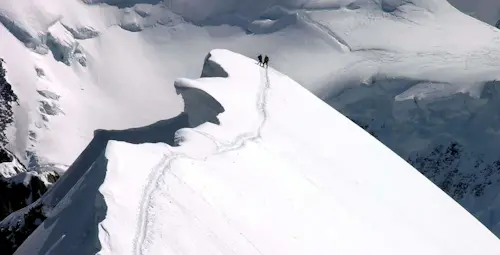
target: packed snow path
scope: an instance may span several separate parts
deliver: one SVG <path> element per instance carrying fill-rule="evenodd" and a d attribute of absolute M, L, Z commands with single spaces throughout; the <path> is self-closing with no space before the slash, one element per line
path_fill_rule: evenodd
<path fill-rule="evenodd" d="M 219 141 L 211 135 L 201 131 L 192 130 L 210 139 L 215 144 L 217 149 L 213 154 L 202 157 L 193 157 L 181 152 L 173 152 L 164 155 L 158 165 L 152 169 L 147 182 L 141 202 L 136 234 L 133 242 L 134 254 L 139 255 L 148 254 L 147 249 L 148 235 L 151 230 L 150 221 L 150 210 L 152 210 L 151 202 L 153 194 L 157 189 L 160 180 L 162 180 L 166 172 L 170 170 L 171 165 L 173 161 L 179 158 L 188 158 L 188 159 L 205 161 L 208 157 L 230 151 L 238 150 L 248 141 L 254 141 L 260 138 L 261 131 L 264 126 L 267 119 L 266 105 L 267 93 L 270 88 L 270 81 L 268 73 L 268 68 L 261 68 L 261 75 L 264 80 L 261 84 L 256 104 L 257 111 L 260 113 L 260 123 L 257 129 L 238 135 L 233 141 L 226 143 Z"/>

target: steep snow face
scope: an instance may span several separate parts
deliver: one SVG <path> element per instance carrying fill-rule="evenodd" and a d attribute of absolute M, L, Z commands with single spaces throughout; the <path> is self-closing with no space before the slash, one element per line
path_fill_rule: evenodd
<path fill-rule="evenodd" d="M 207 58 L 202 78 L 196 80 L 178 79 L 175 85 L 186 101 L 185 112 L 190 122 L 200 121 L 199 116 L 206 116 L 205 122 L 193 128 L 181 128 L 176 133 L 177 147 L 162 143 L 136 144 L 114 141 L 108 142 L 105 151 L 96 150 L 81 168 L 75 163 L 66 175 L 80 178 L 64 177 L 55 186 L 72 188 L 56 196 L 59 200 L 46 219 L 14 254 L 86 254 L 98 252 L 103 254 L 385 254 L 500 254 L 500 241 L 460 206 L 404 161 L 353 123 L 286 76 L 271 68 L 261 68 L 252 60 L 227 50 L 213 50 Z M 53 188 L 45 197 L 54 196 Z"/>

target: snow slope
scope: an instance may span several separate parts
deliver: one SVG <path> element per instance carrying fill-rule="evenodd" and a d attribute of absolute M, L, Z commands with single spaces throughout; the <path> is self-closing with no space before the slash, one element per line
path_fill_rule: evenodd
<path fill-rule="evenodd" d="M 109 140 L 124 141 L 137 144 L 144 143 L 156 143 L 161 142 L 170 144 L 174 144 L 174 135 L 175 131 L 181 128 L 190 126 L 189 120 L 185 114 L 180 115 L 168 120 L 162 120 L 145 127 L 122 130 L 100 130 L 96 131 L 93 139 L 58 182 L 46 193 L 39 199 L 32 204 L 11 214 L 0 222 L 0 245 L 2 254 L 12 254 L 33 231 L 50 215 L 53 210 L 69 192 L 83 185 L 85 189 L 83 192 L 87 195 L 80 201 L 74 201 L 75 205 L 79 205 L 77 209 L 81 214 L 82 208 L 91 210 L 96 206 L 103 205 L 102 199 L 102 195 L 98 194 L 98 188 L 104 177 L 105 171 L 94 172 L 90 177 L 87 171 L 94 163 L 97 157 L 101 154 Z M 101 218 L 99 217 L 105 214 L 105 206 L 98 212 L 101 214 L 87 215 L 90 222 L 85 221 L 84 218 L 79 219 L 78 224 L 97 225 L 92 222 Z M 71 215 L 73 214 L 67 214 L 69 223 L 64 223 L 75 227 L 75 220 Z M 92 179 L 92 182 L 87 181 L 81 182 L 82 176 Z M 88 249 L 94 249 L 97 247 L 92 245 Z M 93 196 L 97 198 L 94 200 L 89 198 Z M 87 232 L 78 234 L 88 235 Z"/>
<path fill-rule="evenodd" d="M 72 163 L 91 140 L 96 129 L 124 129 L 143 126 L 179 115 L 182 110 L 182 101 L 172 85 L 177 77 L 197 78 L 201 67 L 200 59 L 212 48 L 225 48 L 253 57 L 260 53 L 270 54 L 272 66 L 291 77 L 349 117 L 373 133 L 390 148 L 412 164 L 471 212 L 496 233 L 500 233 L 498 186 L 500 179 L 497 151 L 499 141 L 495 90 L 490 90 L 499 78 L 500 57 L 499 30 L 459 12 L 444 0 L 311 0 L 245 0 L 212 0 L 208 1 L 182 0 L 157 1 L 151 0 L 103 1 L 54 0 L 49 2 L 37 0 L 0 1 L 0 57 L 5 58 L 9 81 L 21 101 L 16 109 L 15 126 L 10 140 L 12 151 L 31 169 L 65 170 Z M 465 148 L 459 156 L 449 157 L 446 152 L 456 139 Z M 468 118 L 477 119 L 469 123 Z"/>
<path fill-rule="evenodd" d="M 233 49 L 251 57 L 260 52 L 270 53 L 275 67 L 290 74 L 317 94 L 328 94 L 335 82 L 335 89 L 343 87 L 341 79 L 372 75 L 376 70 L 365 69 L 364 73 L 349 72 L 345 78 L 344 70 L 354 68 L 360 64 L 378 65 L 394 58 L 393 54 L 380 56 L 381 51 L 402 52 L 394 56 L 400 61 L 415 58 L 420 62 L 435 61 L 436 56 L 441 57 L 440 48 L 452 51 L 482 47 L 486 39 L 491 41 L 494 35 L 485 27 L 469 21 L 445 2 L 436 0 L 417 1 L 416 4 L 366 0 L 346 1 L 329 0 L 317 1 L 232 1 L 228 0 L 198 1 L 101 1 L 57 0 L 49 4 L 35 0 L 0 3 L 1 31 L 0 55 L 6 60 L 10 80 L 22 102 L 16 118 L 18 131 L 13 142 L 16 154 L 36 167 L 51 164 L 66 168 L 91 139 L 93 131 L 97 129 L 121 129 L 146 125 L 158 120 L 175 116 L 180 113 L 182 103 L 170 85 L 178 76 L 196 78 L 198 70 L 191 68 L 210 48 L 219 47 Z M 454 24 L 462 21 L 467 23 L 459 28 L 470 30 L 471 35 L 463 35 Z M 54 139 L 63 131 L 67 139 Z M 426 40 L 407 40 L 409 35 Z M 429 55 L 419 56 L 415 52 L 429 52 Z M 311 68 L 302 68 L 305 61 Z M 466 39 L 474 36 L 475 42 Z M 390 36 L 392 44 L 386 43 Z M 366 40 L 368 31 L 371 39 Z M 26 150 L 31 152 L 27 157 Z"/>
<path fill-rule="evenodd" d="M 48 166 L 65 170 L 92 138 L 95 129 L 122 129 L 147 125 L 156 121 L 178 115 L 182 108 L 182 99 L 176 96 L 171 85 L 177 77 L 197 78 L 199 69 L 193 68 L 208 50 L 215 47 L 231 49 L 251 57 L 263 52 L 269 54 L 275 67 L 291 76 L 316 94 L 326 97 L 342 89 L 354 80 L 367 80 L 387 65 L 394 75 L 415 77 L 420 75 L 430 80 L 443 74 L 435 66 L 464 69 L 463 59 L 473 66 L 473 58 L 484 55 L 498 39 L 498 33 L 458 12 L 446 2 L 441 0 L 398 1 L 378 0 L 316 0 L 236 1 L 232 0 L 192 1 L 106 1 L 56 0 L 49 3 L 37 0 L 21 0 L 0 3 L 0 55 L 5 59 L 10 81 L 22 101 L 16 115 L 16 134 L 12 141 L 15 153 L 33 168 Z M 487 67 L 477 66 L 481 70 L 494 68 L 488 63 Z M 60 133 L 65 133 L 65 139 L 57 139 Z M 413 66 L 423 67 L 417 70 Z"/>
<path fill-rule="evenodd" d="M 133 144 L 111 140 L 89 167 L 72 170 L 84 173 L 79 180 L 62 179 L 56 185 L 72 187 L 51 212 L 49 217 L 21 246 L 14 254 L 91 254 L 100 250 L 100 254 L 364 254 L 499 254 L 500 241 L 467 212 L 407 163 L 353 123 L 286 76 L 273 69 L 261 69 L 253 60 L 227 50 L 212 50 L 205 62 L 204 77 L 196 80 L 178 79 L 175 85 L 186 101 L 186 115 L 193 120 L 209 107 L 218 118 L 193 128 L 179 129 L 176 133 L 177 147 L 161 143 Z"/>

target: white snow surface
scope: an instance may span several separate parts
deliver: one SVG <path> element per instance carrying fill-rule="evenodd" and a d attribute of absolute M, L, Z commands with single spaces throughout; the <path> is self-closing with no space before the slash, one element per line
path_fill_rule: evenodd
<path fill-rule="evenodd" d="M 354 86 L 370 85 L 377 79 L 398 80 L 395 95 L 385 93 L 385 87 L 380 87 L 381 94 L 393 101 L 437 99 L 459 94 L 470 100 L 479 97 L 486 82 L 500 79 L 500 31 L 460 12 L 443 0 L 274 0 L 157 0 L 102 0 L 98 1 L 64 0 L 17 0 L 0 2 L 0 56 L 6 60 L 7 78 L 21 101 L 15 116 L 15 128 L 8 131 L 13 135 L 9 147 L 21 160 L 27 150 L 38 159 L 27 158 L 23 165 L 41 164 L 43 168 L 65 168 L 71 164 L 90 140 L 95 129 L 121 129 L 139 127 L 176 116 L 183 110 L 182 98 L 176 94 L 173 84 L 177 77 L 195 78 L 199 76 L 200 59 L 212 48 L 226 48 L 250 57 L 261 53 L 270 55 L 272 67 L 288 75 L 319 97 L 327 99 L 346 92 L 355 93 Z M 89 188 L 85 185 L 66 181 L 41 201 L 51 210 L 69 190 L 77 195 Z M 204 132 L 233 132 L 225 135 L 231 135 L 255 125 L 255 113 L 239 109 L 242 115 L 234 127 L 218 129 L 205 125 L 199 128 Z M 497 225 L 498 192 L 491 192 L 476 209 L 487 212 L 482 216 Z M 182 148 L 195 147 L 188 153 L 201 157 L 217 147 L 206 138 L 206 146 L 185 142 Z M 104 153 L 84 175 L 93 176 L 106 165 Z M 388 115 L 394 118 L 407 118 L 404 108 L 378 114 L 378 122 Z M 330 143 L 322 154 L 325 160 L 335 155 Z M 77 228 L 74 218 L 67 212 L 67 223 Z M 97 206 L 81 197 L 81 207 Z M 184 129 L 179 137 L 189 137 L 197 134 Z M 162 154 L 163 150 L 151 146 L 151 155 Z M 397 143 L 399 148 L 426 145 Z M 308 138 L 317 139 L 314 131 L 308 131 Z M 178 80 L 178 86 L 192 83 L 185 80 Z M 371 105 L 357 105 L 361 108 L 371 110 Z M 474 144 L 485 147 L 482 138 Z M 144 169 L 155 161 L 141 163 Z M 484 126 L 491 115 L 484 115 Z M 287 136 L 287 125 L 280 135 Z M 497 143 L 490 139 L 493 151 Z M 85 227 L 85 221 L 78 221 L 80 227 Z M 303 121 L 296 117 L 294 124 Z M 290 104 L 304 105 L 290 100 Z M 242 103 L 246 98 L 235 98 Z M 77 209 L 73 213 L 86 213 Z M 464 129 L 463 133 L 475 134 Z M 216 137 L 227 141 L 228 137 Z"/>
<path fill-rule="evenodd" d="M 37 0 L 0 1 L 0 56 L 5 59 L 8 77 L 20 99 L 22 105 L 16 111 L 16 131 L 10 145 L 19 157 L 26 161 L 33 160 L 23 157 L 28 150 L 38 157 L 37 164 L 70 165 L 91 139 L 94 129 L 122 129 L 147 125 L 159 120 L 174 117 L 182 111 L 182 99 L 175 94 L 172 84 L 177 77 L 197 78 L 199 71 L 199 60 L 212 48 L 225 48 L 253 57 L 260 53 L 269 54 L 273 67 L 292 77 L 318 96 L 326 98 L 370 80 L 375 76 L 402 77 L 455 84 L 455 88 L 442 94 L 469 92 L 477 96 L 484 82 L 499 78 L 500 34 L 498 30 L 459 12 L 444 0 L 273 0 L 171 0 L 167 1 L 151 0 L 54 0 L 49 2 Z M 48 100 L 43 106 L 52 105 L 54 115 L 42 112 L 39 105 Z M 49 92 L 58 99 L 49 98 L 40 91 Z"/>
<path fill-rule="evenodd" d="M 252 60 L 230 50 L 211 50 L 204 72 L 208 77 L 197 79 L 177 79 L 176 86 L 181 93 L 191 90 L 203 90 L 198 99 L 201 112 L 215 99 L 225 109 L 218 115 L 219 125 L 207 122 L 197 127 L 180 129 L 176 134 L 179 147 L 162 144 L 131 144 L 111 140 L 89 169 L 79 169 L 85 172 L 79 180 L 70 183 L 63 177 L 55 186 L 74 185 L 54 209 L 47 220 L 25 241 L 15 254 L 90 254 L 88 246 L 99 247 L 93 242 L 96 235 L 101 246 L 99 254 L 388 254 L 443 254 L 500 254 L 500 241 L 472 216 L 411 166 L 355 124 L 320 100 L 296 82 L 272 68 L 263 69 Z M 99 190 L 107 208 L 102 212 L 103 204 L 85 190 L 92 186 Z M 104 219 L 98 225 L 86 224 L 96 216 Z M 103 182 L 99 183 L 99 176 L 105 174 Z M 192 107 L 188 114 L 196 114 Z"/>

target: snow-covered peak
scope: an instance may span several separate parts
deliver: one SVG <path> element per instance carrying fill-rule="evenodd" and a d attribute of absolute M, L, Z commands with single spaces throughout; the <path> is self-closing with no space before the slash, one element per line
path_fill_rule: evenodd
<path fill-rule="evenodd" d="M 200 61 L 211 48 L 227 48 L 253 58 L 260 53 L 269 54 L 273 68 L 285 73 L 328 102 L 371 132 L 375 128 L 381 141 L 406 159 L 421 162 L 421 172 L 431 173 L 430 178 L 454 197 L 462 199 L 461 203 L 494 231 L 498 232 L 496 180 L 500 169 L 495 152 L 498 146 L 496 112 L 496 80 L 500 79 L 500 35 L 498 30 L 461 13 L 442 0 L 346 0 L 206 1 L 172 0 L 87 1 L 75 0 L 21 0 L 0 2 L 0 57 L 4 58 L 7 78 L 20 102 L 16 108 L 15 121 L 9 131 L 9 145 L 22 162 L 31 169 L 67 168 L 92 138 L 95 129 L 121 129 L 149 125 L 154 122 L 170 118 L 175 120 L 153 124 L 149 127 L 157 132 L 142 128 L 115 133 L 97 132 L 91 145 L 103 148 L 89 154 L 84 152 L 73 166 L 103 153 L 107 140 L 123 140 L 131 143 L 168 142 L 174 139 L 170 124 L 175 123 L 176 128 L 198 125 L 207 121 L 233 127 L 221 135 L 214 126 L 205 124 L 199 127 L 200 132 L 214 132 L 221 139 L 229 139 L 239 132 L 255 126 L 257 115 L 246 108 L 239 110 L 222 104 L 222 100 L 247 102 L 240 98 L 214 98 L 196 81 L 176 78 L 180 77 L 199 78 Z M 426 157 L 443 138 L 457 141 L 471 152 L 462 154 L 479 155 L 479 159 L 466 159 L 466 165 L 459 156 L 450 161 L 447 153 Z M 72 170 L 42 203 L 52 209 L 73 186 L 72 180 L 80 180 L 93 161 L 80 172 Z M 190 137 L 204 138 L 187 129 L 178 132 L 177 141 L 188 152 L 203 156 L 214 151 L 214 144 L 208 139 L 206 148 L 190 141 Z M 226 76 L 216 64 L 208 63 L 203 69 L 203 77 Z M 23 214 L 14 214 L 6 220 L 17 219 Z M 191 115 L 179 115 L 184 107 Z M 175 94 L 176 89 L 183 94 L 182 98 Z M 236 123 L 232 118 L 237 115 L 241 118 Z M 134 136 L 136 131 L 148 137 Z M 438 151 L 447 149 L 446 142 Z M 161 131 L 166 126 L 170 132 Z"/>
<path fill-rule="evenodd" d="M 177 79 L 176 86 L 185 101 L 185 111 L 190 123 L 176 132 L 176 144 L 124 142 L 127 138 L 87 148 L 93 157 L 82 157 L 42 199 L 47 200 L 61 187 L 66 187 L 66 194 L 58 193 L 48 217 L 18 249 L 15 254 L 88 254 L 92 253 L 107 254 L 407 254 L 500 254 L 500 241 L 473 217 L 406 162 L 353 123 L 286 76 L 271 68 L 267 69 L 258 66 L 255 61 L 227 50 L 212 50 L 205 61 L 202 79 Z M 166 126 L 166 132 L 173 131 Z"/>
<path fill-rule="evenodd" d="M 435 0 L 402 1 L 398 0 L 264 0 L 209 0 L 172 0 L 168 1 L 146 0 L 87 0 L 54 0 L 49 3 L 37 0 L 0 2 L 0 54 L 9 70 L 9 79 L 20 99 L 22 106 L 16 115 L 16 139 L 12 142 L 18 155 L 28 151 L 37 157 L 38 165 L 58 164 L 66 169 L 92 138 L 95 129 L 122 129 L 147 125 L 159 119 L 171 118 L 182 112 L 182 104 L 172 85 L 178 77 L 197 78 L 199 69 L 194 67 L 211 48 L 229 48 L 250 57 L 264 52 L 269 54 L 274 67 L 298 81 L 316 94 L 326 98 L 379 76 L 396 77 L 402 76 L 418 80 L 457 84 L 454 89 L 445 90 L 445 94 L 481 89 L 481 82 L 498 78 L 497 64 L 499 32 L 457 11 L 447 1 Z M 54 138 L 65 132 L 67 140 Z M 55 94 L 56 99 L 46 97 L 47 93 Z M 486 54 L 489 61 L 481 61 Z M 33 161 L 29 155 L 25 162 Z"/>

